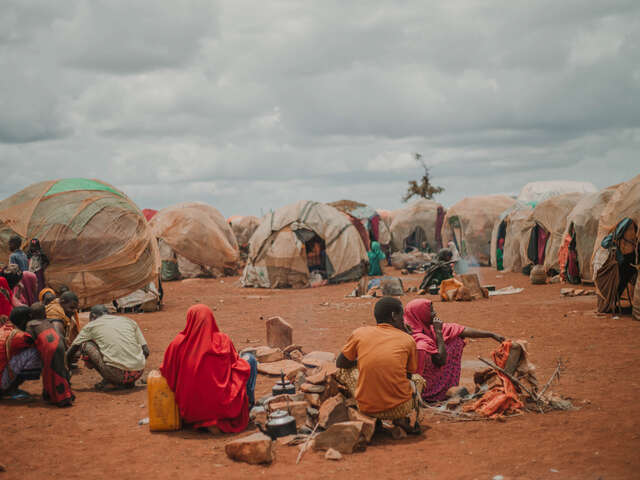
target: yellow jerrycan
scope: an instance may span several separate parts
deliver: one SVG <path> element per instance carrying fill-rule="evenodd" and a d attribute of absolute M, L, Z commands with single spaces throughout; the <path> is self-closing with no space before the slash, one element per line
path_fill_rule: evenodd
<path fill-rule="evenodd" d="M 147 377 L 148 405 L 149 413 L 149 427 L 151 431 L 174 431 L 181 429 L 181 420 L 178 407 L 176 403 L 174 394 L 159 370 L 152 370 Z"/>

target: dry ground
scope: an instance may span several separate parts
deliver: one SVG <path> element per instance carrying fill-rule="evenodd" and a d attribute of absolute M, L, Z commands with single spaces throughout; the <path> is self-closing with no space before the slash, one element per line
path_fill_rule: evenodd
<path fill-rule="evenodd" d="M 562 298 L 559 285 L 533 286 L 520 274 L 499 274 L 487 268 L 481 270 L 483 284 L 525 286 L 524 293 L 468 303 L 436 303 L 441 319 L 499 332 L 508 337 L 529 340 L 531 361 L 537 365 L 539 378 L 544 382 L 554 370 L 557 358 L 562 357 L 567 367 L 560 384 L 552 389 L 572 399 L 578 408 L 574 411 L 524 415 L 504 422 L 491 421 L 454 423 L 426 414 L 423 424 L 429 427 L 424 436 L 397 441 L 378 436 L 365 452 L 347 456 L 340 462 L 325 461 L 320 453 L 308 452 L 299 465 L 295 465 L 297 448 L 278 446 L 274 465 L 261 468 L 232 462 L 224 455 L 224 444 L 230 437 L 187 431 L 152 434 L 137 421 L 147 416 L 145 388 L 127 392 L 99 393 L 92 390 L 98 374 L 83 369 L 72 379 L 77 398 L 74 408 L 59 409 L 45 405 L 40 399 L 24 406 L 0 402 L 0 461 L 8 467 L 0 478 L 23 479 L 151 478 L 160 479 L 243 478 L 352 478 L 489 479 L 498 474 L 507 479 L 607 479 L 640 478 L 640 355 L 640 324 L 629 317 L 595 316 L 595 297 Z M 186 308 L 199 301 L 214 307 L 219 326 L 230 335 L 238 348 L 265 343 L 265 332 L 262 317 L 281 315 L 294 326 L 294 341 L 310 349 L 338 351 L 353 328 L 372 323 L 373 300 L 344 298 L 353 287 L 352 283 L 315 289 L 271 291 L 239 288 L 238 278 L 193 280 L 165 285 L 165 309 L 158 313 L 132 316 L 142 326 L 152 352 L 147 369 L 159 366 L 165 347 L 184 324 Z M 477 355 L 488 356 L 495 344 L 488 339 L 471 342 L 464 351 L 463 383 L 470 383 Z M 260 375 L 257 394 L 267 393 L 275 380 Z M 40 393 L 40 382 L 29 382 L 25 389 L 35 394 Z M 405 277 L 405 284 L 418 285 L 419 275 Z M 406 295 L 405 303 L 416 295 Z"/>

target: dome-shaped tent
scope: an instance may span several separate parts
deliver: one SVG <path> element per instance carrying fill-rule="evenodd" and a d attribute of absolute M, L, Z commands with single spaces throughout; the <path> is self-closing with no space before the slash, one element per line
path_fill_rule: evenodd
<path fill-rule="evenodd" d="M 307 201 L 302 201 L 283 207 L 265 216 L 250 241 L 248 259 L 241 281 L 244 287 L 281 288 L 285 287 L 302 288 L 310 285 L 310 272 L 316 271 L 331 283 L 355 280 L 362 276 L 368 260 L 367 253 L 357 230 L 344 214 L 325 204 Z"/>
<path fill-rule="evenodd" d="M 443 245 L 447 245 L 449 241 L 453 241 L 462 257 L 469 259 L 480 265 L 489 265 L 491 258 L 491 236 L 492 228 L 502 213 L 516 203 L 513 198 L 503 195 L 490 195 L 465 198 L 448 209 L 446 213 L 442 230 Z"/>
<path fill-rule="evenodd" d="M 616 187 L 612 187 L 593 193 L 584 195 L 569 214 L 567 218 L 565 229 L 563 233 L 563 241 L 558 256 L 558 261 L 563 279 L 568 280 L 572 283 L 578 283 L 582 281 L 591 282 L 593 278 L 591 259 L 595 245 L 600 215 L 613 195 Z"/>
<path fill-rule="evenodd" d="M 545 181 L 531 182 L 525 185 L 521 190 L 517 198 L 520 202 L 528 203 L 534 207 L 539 203 L 555 196 L 571 193 L 580 193 L 584 194 L 597 192 L 598 190 L 592 183 L 586 182 L 559 180 Z"/>
<path fill-rule="evenodd" d="M 187 202 L 160 210 L 150 222 L 154 235 L 158 238 L 162 268 L 162 280 L 169 280 L 202 276 L 218 276 L 235 271 L 239 258 L 239 253 L 236 239 L 231 229 L 220 212 L 213 207 L 201 202 Z"/>
<path fill-rule="evenodd" d="M 563 238 L 563 234 L 566 224 L 567 217 L 579 201 L 583 198 L 584 194 L 580 193 L 570 193 L 552 197 L 539 203 L 531 213 L 532 224 L 527 227 L 523 233 L 527 241 L 520 247 L 524 264 L 543 265 L 547 274 L 554 275 L 560 273 L 560 267 L 558 261 L 558 254 Z"/>
<path fill-rule="evenodd" d="M 441 233 L 445 212 L 442 205 L 432 200 L 421 199 L 401 209 L 394 211 L 393 218 L 390 228 L 392 237 L 392 246 L 394 251 L 402 251 L 412 247 L 422 250 L 428 250 L 436 252 L 442 247 L 442 240 Z"/>
<path fill-rule="evenodd" d="M 632 308 L 633 316 L 636 320 L 640 320 L 640 285 L 637 265 L 640 261 L 640 174 L 629 181 L 618 186 L 600 215 L 597 235 L 592 260 L 595 281 L 598 292 L 598 311 L 603 312 L 615 311 L 619 305 L 621 297 L 627 295 L 632 298 Z M 602 246 L 603 240 L 606 246 Z"/>
<path fill-rule="evenodd" d="M 236 238 L 238 245 L 241 250 L 248 250 L 249 241 L 251 237 L 260 224 L 260 219 L 254 216 L 249 215 L 247 216 L 241 216 L 237 215 L 228 218 L 227 220 Z"/>
<path fill-rule="evenodd" d="M 122 192 L 108 184 L 97 180 L 75 178 L 41 182 L 28 187 L 0 202 L 0 254 L 7 258 L 7 243 L 10 236 L 16 233 L 27 240 L 38 238 L 44 252 L 51 262 L 46 271 L 46 283 L 55 289 L 64 284 L 78 295 L 81 307 L 110 302 L 157 280 L 159 261 L 157 245 L 150 228 L 138 207 Z"/>
<path fill-rule="evenodd" d="M 499 269 L 499 263 L 497 257 L 497 253 L 500 248 L 502 255 L 502 269 L 506 271 L 517 272 L 521 272 L 523 265 L 523 260 L 521 254 L 521 245 L 526 243 L 528 239 L 523 232 L 529 231 L 533 225 L 531 214 L 533 208 L 529 205 L 520 201 L 516 201 L 513 205 L 502 213 L 494 225 L 491 242 L 491 265 Z"/>
<path fill-rule="evenodd" d="M 356 227 L 360 231 L 363 242 L 368 251 L 370 248 L 370 241 L 378 241 L 384 250 L 391 244 L 391 234 L 387 223 L 383 221 L 378 212 L 365 204 L 349 200 L 340 200 L 340 201 L 329 203 L 329 205 L 342 212 L 349 217 Z M 361 225 L 361 229 L 357 223 Z"/>

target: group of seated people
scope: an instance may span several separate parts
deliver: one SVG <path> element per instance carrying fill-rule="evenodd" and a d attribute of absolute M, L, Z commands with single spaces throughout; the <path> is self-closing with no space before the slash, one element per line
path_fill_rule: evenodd
<path fill-rule="evenodd" d="M 424 402 L 444 401 L 448 389 L 459 384 L 464 338 L 491 338 L 501 343 L 504 339 L 501 335 L 440 321 L 430 300 L 422 299 L 411 300 L 405 307 L 396 297 L 383 297 L 374 306 L 375 325 L 361 327 L 352 332 L 337 359 L 337 378 L 354 396 L 362 413 L 380 419 L 389 419 L 412 434 L 420 430 L 417 422 L 411 425 L 406 418 Z M 102 377 L 96 388 L 132 388 L 143 373 L 149 349 L 139 326 L 131 319 L 110 314 L 104 305 L 93 306 L 88 323 L 80 330 L 77 321 L 78 298 L 73 292 L 67 291 L 58 296 L 49 289 L 42 290 L 39 300 L 30 306 L 11 307 L 11 289 L 3 289 L 7 279 L 0 275 L 0 393 L 20 399 L 29 395 L 17 389 L 23 381 L 43 377 L 43 398 L 59 406 L 70 406 L 75 398 L 71 389 L 69 368 L 82 356 L 86 367 L 95 369 Z M 213 312 L 205 305 L 199 304 L 188 308 L 185 327 L 167 347 L 160 369 L 175 397 L 183 422 L 198 428 L 217 429 L 223 432 L 239 432 L 247 428 L 257 377 L 257 361 L 252 354 L 238 354 L 229 336 L 219 331 Z"/>

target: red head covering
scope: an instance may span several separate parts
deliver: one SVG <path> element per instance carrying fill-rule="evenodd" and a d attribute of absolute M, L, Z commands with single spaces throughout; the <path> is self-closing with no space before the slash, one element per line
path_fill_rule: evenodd
<path fill-rule="evenodd" d="M 5 277 L 0 276 L 0 317 L 6 314 L 7 320 L 13 308 L 13 294 Z M 1 319 L 0 323 L 2 323 Z"/>
<path fill-rule="evenodd" d="M 416 299 L 411 301 L 405 306 L 404 313 L 404 323 L 411 328 L 412 336 L 416 342 L 417 350 L 423 350 L 430 354 L 434 354 L 438 352 L 436 337 L 432 324 L 432 301 L 424 299 Z M 464 327 L 454 323 L 443 323 L 443 338 L 445 342 L 457 337 L 464 331 Z"/>
<path fill-rule="evenodd" d="M 225 334 L 220 332 L 211 309 L 205 305 L 199 304 L 191 307 L 187 312 L 186 327 L 168 346 L 160 369 L 170 388 L 175 394 L 181 417 L 187 423 L 193 423 L 196 428 L 214 426 L 225 432 L 239 432 L 244 430 L 248 423 L 248 398 L 246 392 L 246 383 L 250 375 L 250 366 L 245 360 L 239 357 L 229 337 Z"/>
<path fill-rule="evenodd" d="M 37 290 L 37 276 L 33 273 L 29 271 L 23 271 L 22 276 L 21 283 L 14 288 L 14 295 L 17 295 L 21 303 L 29 306 L 38 301 Z"/>

